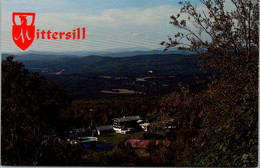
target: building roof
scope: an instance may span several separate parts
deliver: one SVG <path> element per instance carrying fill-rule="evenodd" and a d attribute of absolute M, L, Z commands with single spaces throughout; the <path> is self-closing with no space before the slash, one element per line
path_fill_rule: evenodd
<path fill-rule="evenodd" d="M 139 125 L 143 126 L 149 126 L 151 124 L 149 123 L 144 123 Z"/>
<path fill-rule="evenodd" d="M 137 123 L 142 123 L 143 121 L 144 120 L 138 119 Z"/>
<path fill-rule="evenodd" d="M 84 132 L 85 132 L 85 128 L 74 128 L 73 131 L 77 133 Z"/>
<path fill-rule="evenodd" d="M 134 121 L 136 121 L 140 119 L 140 117 L 138 116 L 128 116 L 126 117 L 119 118 L 115 118 L 112 120 L 117 120 L 121 122 Z"/>
<path fill-rule="evenodd" d="M 107 125 L 109 126 L 104 126 L 96 127 L 96 130 L 104 131 L 105 130 L 109 130 L 113 129 L 113 126 L 111 125 Z"/>

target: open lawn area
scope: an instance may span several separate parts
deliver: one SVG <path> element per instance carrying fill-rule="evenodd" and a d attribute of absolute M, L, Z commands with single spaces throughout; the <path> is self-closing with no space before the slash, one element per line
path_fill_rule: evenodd
<path fill-rule="evenodd" d="M 143 132 L 138 132 L 130 134 L 119 134 L 114 132 L 114 133 L 107 134 L 100 136 L 98 136 L 98 142 L 101 142 L 113 145 L 118 145 L 118 143 L 123 141 L 125 139 L 134 139 L 141 138 L 143 136 Z"/>

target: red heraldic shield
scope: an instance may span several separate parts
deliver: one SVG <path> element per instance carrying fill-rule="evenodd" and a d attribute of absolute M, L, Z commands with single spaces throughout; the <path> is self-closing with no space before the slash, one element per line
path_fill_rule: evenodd
<path fill-rule="evenodd" d="M 23 50 L 26 50 L 32 43 L 35 37 L 35 28 L 34 24 L 35 18 L 35 13 L 22 13 L 14 12 L 12 16 L 13 23 L 12 34 L 13 39 L 16 45 Z M 20 25 L 17 25 L 15 20 L 15 16 L 19 16 L 21 23 Z M 27 16 L 31 16 L 32 18 L 32 20 L 30 24 L 28 26 L 27 20 Z"/>

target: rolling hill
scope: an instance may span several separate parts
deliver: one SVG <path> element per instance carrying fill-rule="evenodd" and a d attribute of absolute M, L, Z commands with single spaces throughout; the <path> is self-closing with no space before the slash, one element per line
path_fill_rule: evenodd
<path fill-rule="evenodd" d="M 192 76 L 201 74 L 196 63 L 196 55 L 184 53 L 185 54 L 144 54 L 148 51 L 142 51 L 142 55 L 138 55 L 125 57 L 120 57 L 92 55 L 81 57 L 74 55 L 47 55 L 32 53 L 19 55 L 15 56 L 15 60 L 23 62 L 30 71 L 37 72 L 53 80 L 69 92 L 69 94 L 74 98 L 99 98 L 119 96 L 154 96 L 163 95 L 173 91 L 178 88 L 177 84 L 180 82 L 192 85 L 195 83 Z M 130 91 L 131 95 L 126 92 L 121 94 L 118 90 Z M 3 54 L 1 59 L 5 59 L 8 54 Z"/>

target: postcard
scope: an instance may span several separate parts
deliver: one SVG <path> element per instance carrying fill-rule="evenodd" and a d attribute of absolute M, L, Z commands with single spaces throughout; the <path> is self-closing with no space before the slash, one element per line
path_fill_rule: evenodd
<path fill-rule="evenodd" d="M 258 163 L 258 95 L 259 27 L 259 2 L 255 0 L 163 0 L 46 0 L 42 1 L 28 0 L 3 0 L 1 6 L 1 56 L 1 166 L 90 166 L 155 167 L 256 167 Z"/>

